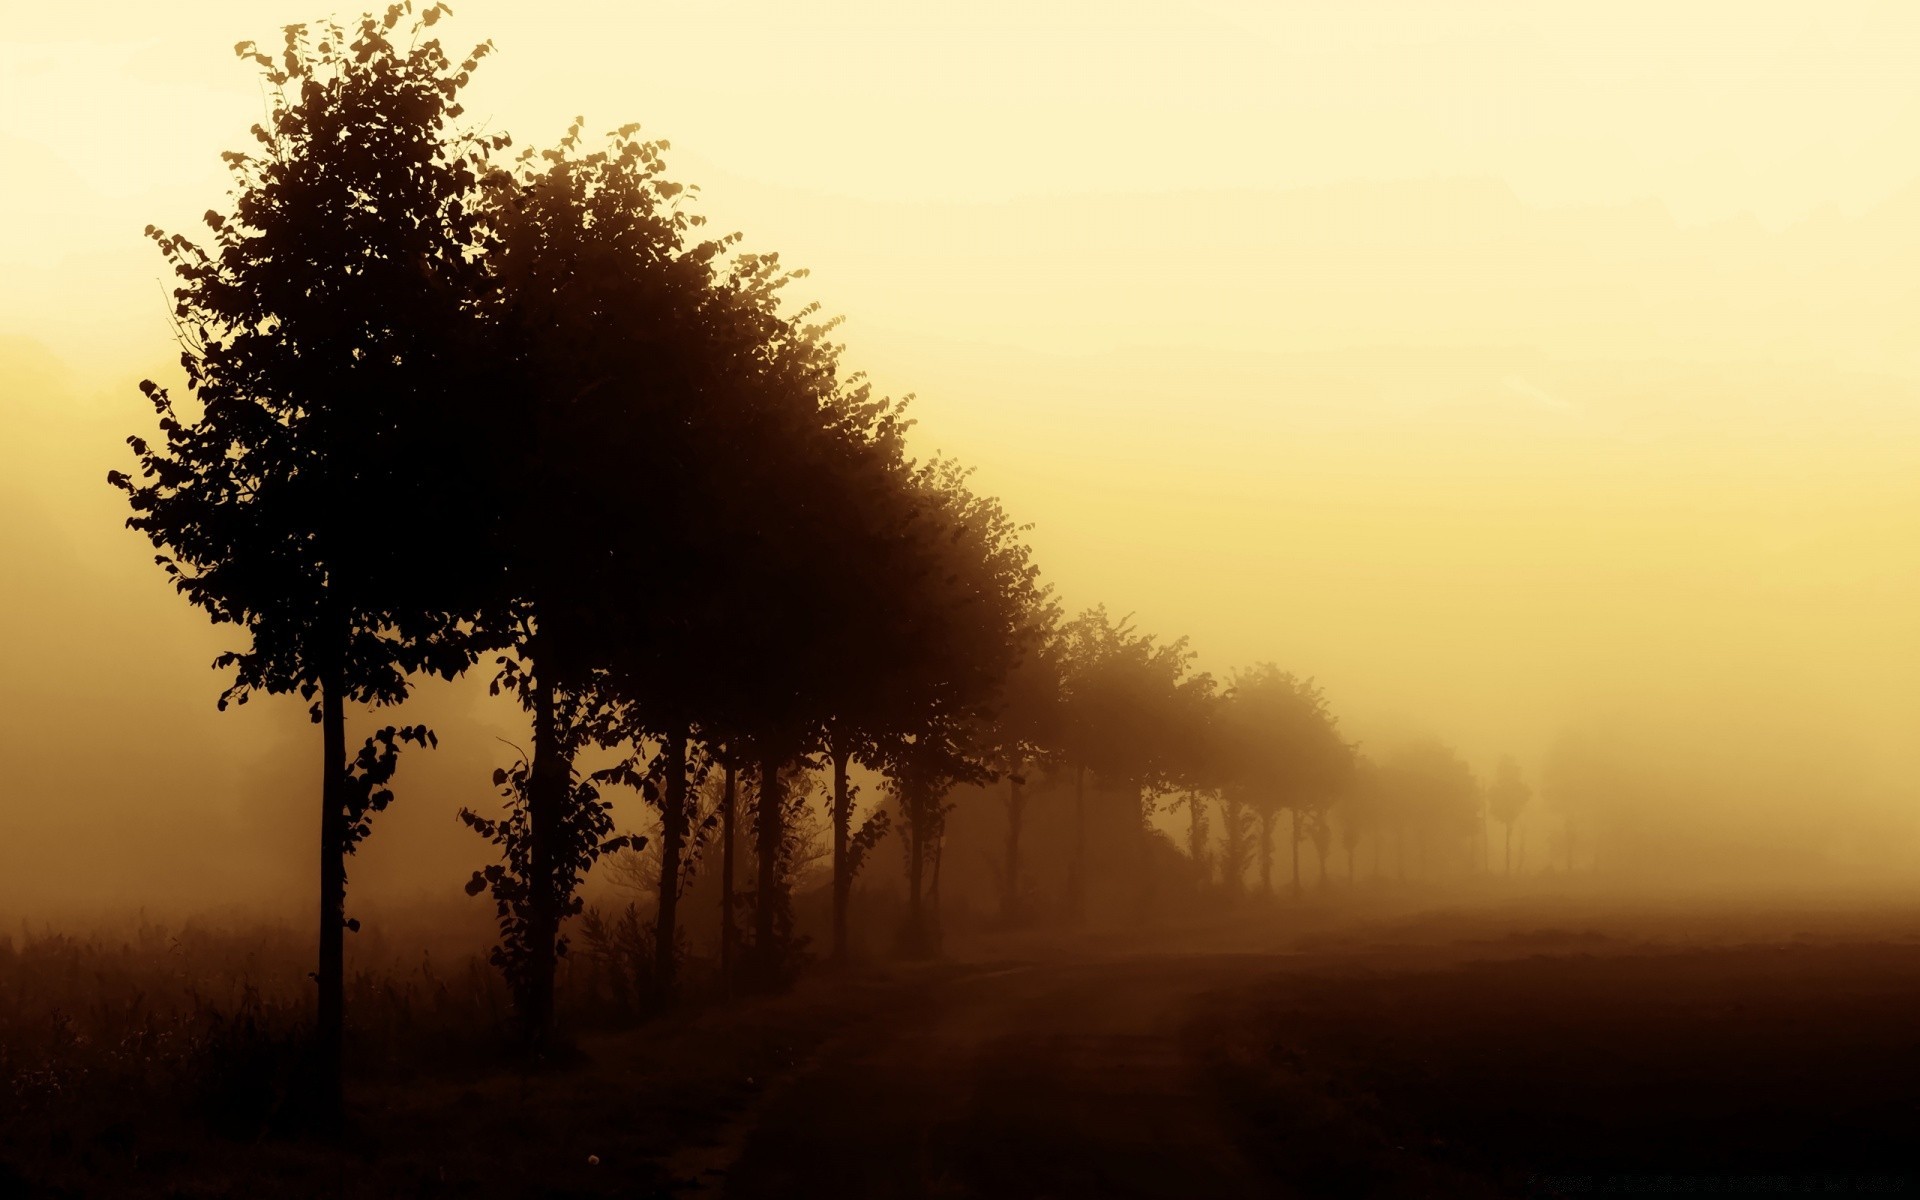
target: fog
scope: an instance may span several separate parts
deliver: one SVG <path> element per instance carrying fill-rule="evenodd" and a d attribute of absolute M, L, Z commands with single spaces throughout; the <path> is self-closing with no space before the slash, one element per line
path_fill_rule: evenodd
<path fill-rule="evenodd" d="M 1732 887 L 1908 881 L 1920 867 L 1920 625 L 1920 137 L 1920 88 L 1907 69 L 1920 17 L 1869 4 L 1678 22 L 1656 6 L 1575 6 L 1565 18 L 1489 3 L 1449 30 L 1405 12 L 1309 18 L 1301 6 L 1211 6 L 1169 42 L 1144 9 L 1034 19 L 990 6 L 953 19 L 847 13 L 807 31 L 760 13 L 627 15 L 608 6 L 561 7 L 543 21 L 478 2 L 458 6 L 448 42 L 495 39 L 477 109 L 530 145 L 549 140 L 577 110 L 594 130 L 637 119 L 674 141 L 673 172 L 701 186 L 713 221 L 813 272 L 803 289 L 846 320 L 849 355 L 892 394 L 915 393 L 915 450 L 957 454 L 1019 519 L 1067 609 L 1103 602 L 1163 637 L 1186 636 L 1216 675 L 1264 659 L 1320 681 L 1347 735 L 1372 755 L 1423 737 L 1451 743 L 1486 781 L 1510 754 L 1537 789 L 1522 822 L 1523 875 L 1566 862 L 1558 777 L 1582 795 L 1573 868 L 1621 889 L 1694 878 Z M 310 895 L 317 732 L 286 699 L 217 714 L 213 657 L 229 642 L 169 589 L 103 478 L 151 417 L 134 384 L 175 375 L 160 261 L 138 234 L 147 221 L 184 229 L 225 193 L 218 158 L 258 115 L 253 79 L 224 48 L 314 13 L 280 3 L 201 5 L 188 17 L 117 4 L 33 14 L 6 34 L 0 122 L 0 624 L 0 916 L 36 920 L 131 911 L 304 914 Z M 487 776 L 527 734 L 524 717 L 474 679 L 422 687 L 405 713 L 438 729 L 441 749 L 405 758 L 395 803 L 351 865 L 354 907 L 459 902 L 458 886 L 489 853 L 453 816 L 493 799 Z M 724 36 L 752 87 L 694 84 L 675 39 Z M 809 46 L 846 68 L 804 113 L 778 111 Z M 1336 82 L 1357 68 L 1393 82 L 1371 96 Z M 1001 819 L 985 795 L 959 824 Z"/>

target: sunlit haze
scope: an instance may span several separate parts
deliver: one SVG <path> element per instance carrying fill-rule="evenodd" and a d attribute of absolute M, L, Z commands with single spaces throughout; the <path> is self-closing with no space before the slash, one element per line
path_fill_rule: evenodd
<path fill-rule="evenodd" d="M 1562 737 L 1606 739 L 1653 778 L 1648 866 L 1746 848 L 1769 869 L 1847 880 L 1920 866 L 1920 287 L 1920 7 L 1896 3 L 894 4 L 464 3 L 436 29 L 450 47 L 495 41 L 466 99 L 469 119 L 538 147 L 582 114 L 591 132 L 639 120 L 716 225 L 812 273 L 797 289 L 844 318 L 848 360 L 913 405 L 915 451 L 952 453 L 1031 530 L 1036 557 L 1069 612 L 1100 601 L 1164 638 L 1185 636 L 1216 675 L 1265 659 L 1320 681 L 1347 734 L 1369 749 L 1429 735 L 1456 745 L 1484 779 L 1507 754 L 1536 775 Z M 32 5 L 10 11 L 0 44 L 0 623 L 9 631 L 0 678 L 0 913 L 307 902 L 314 736 L 291 701 L 215 714 L 222 633 L 173 595 L 102 477 L 149 415 L 134 384 L 177 377 L 164 265 L 140 232 L 148 223 L 192 233 L 229 187 L 219 152 L 243 146 L 263 107 L 256 74 L 230 48 L 322 14 L 305 2 Z M 451 813 L 487 797 L 486 771 L 525 723 L 469 682 L 425 687 L 415 704 L 445 745 L 403 770 L 403 795 L 356 863 L 355 896 L 404 896 L 472 867 Z"/>

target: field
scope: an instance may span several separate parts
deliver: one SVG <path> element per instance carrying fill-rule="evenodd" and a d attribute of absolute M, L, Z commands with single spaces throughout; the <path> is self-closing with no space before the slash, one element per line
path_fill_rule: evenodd
<path fill-rule="evenodd" d="M 787 995 L 730 1001 L 696 994 L 677 1012 L 634 1020 L 597 990 L 583 962 L 568 981 L 579 1044 L 563 1061 L 527 1065 L 503 1050 L 498 993 L 479 965 L 365 968 L 356 984 L 351 1128 L 337 1143 L 300 1133 L 289 1095 L 299 1070 L 297 936 L 145 931 L 146 942 L 28 937 L 0 950 L 1 1195 L 631 1196 L 636 1195 L 1317 1196 L 1870 1193 L 1913 1190 L 1920 1093 L 1920 911 L 1863 904 L 1479 900 L 1471 904 L 1280 908 L 1230 922 L 1131 932 L 982 937 L 955 946 L 949 962 L 812 975 Z"/>

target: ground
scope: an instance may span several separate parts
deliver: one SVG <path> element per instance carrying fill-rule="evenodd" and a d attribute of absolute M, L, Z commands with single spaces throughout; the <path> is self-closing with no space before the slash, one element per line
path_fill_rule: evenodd
<path fill-rule="evenodd" d="M 1506 905 L 1423 911 L 1316 910 L 1142 933 L 981 941 L 947 962 L 812 979 L 785 997 L 742 1002 L 583 1041 L 580 1061 L 531 1073 L 489 1069 L 357 1086 L 353 1129 L 343 1146 L 294 1140 L 98 1145 L 32 1184 L 75 1194 L 441 1196 L 1429 1196 L 1625 1194 L 1863 1194 L 1920 1187 L 1920 915 L 1827 908 L 1698 910 Z"/>

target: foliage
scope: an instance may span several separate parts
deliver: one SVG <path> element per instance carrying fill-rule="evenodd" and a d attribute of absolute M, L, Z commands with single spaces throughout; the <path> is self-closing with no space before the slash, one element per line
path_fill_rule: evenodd
<path fill-rule="evenodd" d="M 433 39 L 399 45 L 397 26 L 413 7 L 403 3 L 356 27 L 290 25 L 277 58 L 243 42 L 237 52 L 261 68 L 268 85 L 268 122 L 252 127 L 257 149 L 223 155 L 235 179 L 232 212 L 207 212 L 211 249 L 150 226 L 147 231 L 178 278 L 173 310 L 192 407 L 176 403 L 167 389 L 145 381 L 165 443 L 131 437 L 139 474 L 111 473 L 178 590 L 215 620 L 241 626 L 247 645 L 222 654 L 215 665 L 235 672 L 220 706 L 262 691 L 314 697 L 331 667 L 355 701 L 397 702 L 412 671 L 457 674 L 473 656 L 448 592 L 462 558 L 467 467 L 458 410 L 475 369 L 468 330 L 475 253 L 485 242 L 471 202 L 489 151 L 504 143 L 449 133 L 458 95 L 488 45 L 455 66 Z"/>
<path fill-rule="evenodd" d="M 1316 817 L 1345 793 L 1353 777 L 1354 749 L 1342 739 L 1323 691 L 1312 679 L 1301 678 L 1264 662 L 1232 677 L 1221 715 L 1220 746 L 1230 784 L 1256 811 L 1293 810 Z"/>
<path fill-rule="evenodd" d="M 494 901 L 502 941 L 489 952 L 489 958 L 518 992 L 528 986 L 529 968 L 535 953 L 533 916 L 540 882 L 530 869 L 532 853 L 531 814 L 528 798 L 532 766 L 524 754 L 508 767 L 495 770 L 493 781 L 504 801 L 505 816 L 490 818 L 463 807 L 460 820 L 502 851 L 502 861 L 475 871 L 465 887 L 470 896 L 486 890 Z M 561 837 L 547 900 L 562 919 L 579 914 L 582 904 L 576 888 L 598 857 L 644 844 L 644 838 L 613 834 L 612 803 L 602 800 L 596 784 L 574 772 L 568 780 L 565 805 L 556 820 Z M 555 940 L 554 953 L 564 958 L 568 941 L 563 933 Z"/>

